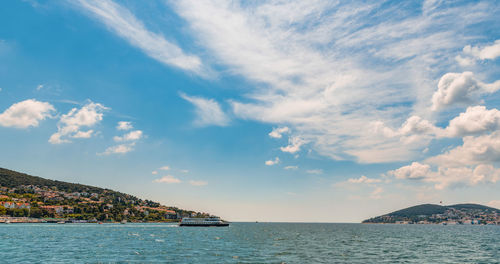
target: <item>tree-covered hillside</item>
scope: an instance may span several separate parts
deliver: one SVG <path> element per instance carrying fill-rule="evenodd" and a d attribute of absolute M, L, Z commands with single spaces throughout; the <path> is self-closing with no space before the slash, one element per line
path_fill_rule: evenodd
<path fill-rule="evenodd" d="M 61 218 L 77 220 L 98 221 L 121 221 L 126 220 L 132 222 L 157 221 L 177 221 L 183 217 L 206 217 L 210 215 L 169 206 L 165 206 L 153 201 L 143 200 L 131 195 L 111 190 L 87 185 L 51 180 L 6 169 L 0 167 L 0 216 L 42 218 Z"/>
<path fill-rule="evenodd" d="M 430 204 L 423 204 L 392 212 L 391 213 L 364 220 L 363 223 L 394 223 L 398 222 L 419 223 L 438 223 L 450 221 L 455 221 L 459 223 L 470 221 L 487 222 L 494 222 L 496 223 L 500 210 L 498 209 L 477 204 L 460 204 L 445 206 Z"/>

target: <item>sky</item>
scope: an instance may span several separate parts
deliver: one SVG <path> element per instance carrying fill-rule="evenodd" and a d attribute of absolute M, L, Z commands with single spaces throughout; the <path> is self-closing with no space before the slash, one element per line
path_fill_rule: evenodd
<path fill-rule="evenodd" d="M 500 208 L 500 63 L 500 6 L 494 1 L 222 1 L 119 1 L 103 0 L 47 1 L 27 0 L 0 2 L 0 167 L 47 178 L 108 188 L 181 208 L 211 213 L 231 221 L 353 222 L 422 203 L 449 204 L 473 202 Z"/>

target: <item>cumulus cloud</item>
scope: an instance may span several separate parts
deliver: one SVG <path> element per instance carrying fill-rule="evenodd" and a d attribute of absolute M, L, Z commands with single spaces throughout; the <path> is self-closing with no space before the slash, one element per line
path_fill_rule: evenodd
<path fill-rule="evenodd" d="M 279 157 L 277 157 L 273 160 L 269 160 L 265 161 L 265 165 L 270 166 L 272 166 L 278 164 L 280 161 Z"/>
<path fill-rule="evenodd" d="M 78 0 L 79 6 L 103 23 L 111 30 L 134 46 L 140 49 L 150 57 L 164 64 L 202 75 L 206 75 L 206 70 L 204 70 L 200 58 L 194 55 L 186 54 L 181 48 L 165 39 L 161 34 L 157 34 L 147 30 L 143 23 L 139 20 L 127 9 L 117 4 L 110 0 Z"/>
<path fill-rule="evenodd" d="M 203 186 L 208 185 L 208 182 L 199 180 L 190 180 L 189 183 L 190 185 L 197 186 Z"/>
<path fill-rule="evenodd" d="M 172 169 L 168 166 L 163 166 L 158 169 L 160 170 L 168 170 Z"/>
<path fill-rule="evenodd" d="M 124 121 L 119 121 L 116 127 L 117 130 L 126 130 L 124 131 L 132 129 L 133 127 L 131 123 L 132 122 Z"/>
<path fill-rule="evenodd" d="M 473 107 L 468 107 L 464 113 L 461 113 L 450 121 L 448 126 L 445 130 L 448 136 L 453 137 L 457 137 L 474 134 L 483 133 L 483 132 L 499 130 L 500 128 L 500 111 L 496 109 L 487 110 L 485 106 L 471 106 Z"/>
<path fill-rule="evenodd" d="M 143 136 L 143 132 L 140 130 L 135 130 L 124 134 L 121 136 L 114 136 L 113 139 L 116 142 L 121 142 L 121 144 L 109 147 L 101 154 L 109 155 L 112 154 L 124 154 L 133 151 L 134 147 L 138 140 L 140 140 Z M 117 123 L 116 129 L 120 131 L 127 131 L 133 128 L 130 122 L 122 121 Z"/>
<path fill-rule="evenodd" d="M 282 134 L 291 132 L 289 128 L 285 126 L 286 127 L 278 127 L 273 129 L 268 135 L 272 138 L 282 138 Z"/>
<path fill-rule="evenodd" d="M 281 150 L 281 151 L 285 152 L 292 153 L 292 154 L 297 152 L 300 151 L 302 144 L 303 146 L 306 142 L 306 141 L 299 137 L 295 136 L 289 138 L 289 145 L 280 148 Z"/>
<path fill-rule="evenodd" d="M 496 40 L 492 45 L 484 46 L 485 47 L 480 47 L 468 45 L 463 48 L 464 55 L 465 54 L 466 54 L 478 59 L 483 60 L 488 60 L 486 59 L 492 60 L 497 58 L 500 57 L 500 40 Z"/>
<path fill-rule="evenodd" d="M 34 99 L 30 99 L 23 101 L 19 102 L 12 105 L 2 113 L 0 115 L 0 126 L 9 127 L 21 128 L 36 127 L 39 125 L 39 122 L 47 118 L 51 118 L 54 111 L 55 113 L 55 108 L 49 103 L 45 102 L 41 102 Z"/>
<path fill-rule="evenodd" d="M 121 144 L 109 147 L 102 153 L 98 153 L 98 155 L 102 155 L 121 154 L 125 154 L 129 152 L 133 151 L 133 147 L 135 146 L 135 143 L 130 143 L 126 144 Z"/>
<path fill-rule="evenodd" d="M 74 138 L 90 138 L 94 132 L 94 130 L 89 130 L 87 131 L 79 131 L 72 136 Z"/>
<path fill-rule="evenodd" d="M 181 180 L 171 175 L 167 175 L 155 180 L 152 182 L 159 183 L 166 183 L 168 184 L 181 183 Z"/>
<path fill-rule="evenodd" d="M 49 137 L 49 142 L 53 144 L 58 144 L 72 142 L 67 138 L 88 138 L 93 134 L 93 130 L 81 131 L 82 128 L 87 127 L 92 127 L 98 124 L 103 118 L 103 112 L 109 109 L 101 104 L 89 101 L 86 105 L 82 106 L 80 109 L 76 108 L 71 109 L 67 114 L 62 115 L 58 123 L 58 131 Z"/>
<path fill-rule="evenodd" d="M 430 166 L 426 164 L 422 164 L 418 162 L 414 162 L 410 165 L 404 166 L 398 169 L 394 170 L 388 172 L 388 174 L 393 176 L 398 179 L 422 179 L 428 177 L 428 176 L 431 171 L 431 170 Z"/>
<path fill-rule="evenodd" d="M 140 130 L 134 130 L 136 131 L 132 131 L 122 136 L 116 136 L 112 139 L 117 142 L 128 141 L 136 141 L 142 138 L 143 134 L 144 133 Z"/>
<path fill-rule="evenodd" d="M 292 166 L 294 165 L 290 166 L 285 166 L 284 169 L 287 170 L 297 170 L 298 168 L 298 166 Z"/>
<path fill-rule="evenodd" d="M 462 73 L 448 73 L 442 76 L 438 84 L 438 90 L 432 95 L 432 110 L 436 110 L 455 105 L 467 105 L 476 102 L 481 94 L 492 93 L 500 89 L 500 80 L 490 84 L 486 84 L 476 79 L 472 72 L 464 72 Z"/>
<path fill-rule="evenodd" d="M 158 173 L 158 171 L 154 170 L 156 171 L 152 171 L 153 176 L 154 175 L 157 175 Z"/>
<path fill-rule="evenodd" d="M 431 170 L 429 165 L 417 163 L 419 166 L 415 166 L 416 161 L 411 165 L 402 167 L 399 169 L 389 172 L 389 175 L 392 175 L 399 179 L 410 179 L 419 180 L 424 182 L 433 183 L 435 189 L 441 190 L 451 186 L 473 186 L 482 183 L 497 183 L 500 179 L 500 170 L 489 164 L 480 164 L 476 166 L 471 166 L 451 167 L 441 166 L 437 167 L 437 170 Z"/>
<path fill-rule="evenodd" d="M 354 178 L 348 179 L 349 184 L 350 183 L 359 184 L 368 184 L 379 183 L 383 181 L 381 179 L 377 179 L 369 178 L 363 175 L 359 178 Z"/>
<path fill-rule="evenodd" d="M 463 144 L 452 149 L 442 154 L 428 158 L 422 162 L 414 162 L 410 165 L 404 166 L 395 170 L 389 171 L 388 175 L 393 176 L 398 179 L 409 179 L 432 183 L 436 189 L 443 189 L 452 186 L 473 186 L 482 183 L 497 183 L 500 179 L 500 170 L 492 165 L 500 162 L 500 131 L 496 131 L 490 134 L 478 136 L 467 136 L 463 138 Z"/>
<path fill-rule="evenodd" d="M 466 165 L 472 165 L 496 162 L 500 161 L 500 131 L 496 131 L 490 134 L 478 136 L 467 136 L 463 138 L 463 144 L 452 149 L 444 153 L 427 159 L 428 163 L 439 165 L 444 165 L 450 167 L 454 167 Z"/>
<path fill-rule="evenodd" d="M 469 135 L 476 135 L 491 132 L 500 129 L 500 112 L 497 108 L 488 110 L 485 106 L 471 106 L 457 116 L 450 120 L 448 126 L 444 128 L 438 127 L 428 121 L 417 116 L 413 116 L 407 119 L 403 125 L 397 130 L 388 127 L 383 123 L 379 121 L 371 123 L 375 133 L 384 135 L 386 137 L 399 137 L 402 143 L 406 144 L 416 142 L 422 142 L 422 138 L 427 141 L 434 138 L 444 138 L 461 137 Z"/>
<path fill-rule="evenodd" d="M 198 126 L 207 126 L 211 125 L 222 126 L 227 126 L 231 120 L 221 108 L 218 102 L 212 99 L 207 99 L 199 97 L 189 96 L 185 94 L 181 93 L 181 97 L 191 103 L 195 106 L 196 120 L 195 118 L 194 124 Z"/>

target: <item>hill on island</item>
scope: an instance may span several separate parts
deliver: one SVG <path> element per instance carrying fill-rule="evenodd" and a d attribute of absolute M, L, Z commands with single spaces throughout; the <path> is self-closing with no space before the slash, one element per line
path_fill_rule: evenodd
<path fill-rule="evenodd" d="M 477 221 L 486 223 L 490 221 L 496 223 L 500 210 L 498 209 L 478 204 L 460 204 L 444 206 L 433 204 L 423 204 L 396 211 L 387 214 L 364 220 L 363 223 L 395 223 L 399 222 L 418 223 L 438 223 L 450 221 L 455 221 L 459 223 L 470 221 L 472 222 Z"/>
<path fill-rule="evenodd" d="M 176 221 L 183 217 L 209 217 L 208 213 L 201 213 L 170 206 L 165 206 L 153 201 L 141 199 L 131 195 L 103 188 L 92 186 L 47 179 L 10 170 L 0 167 L 0 216 L 43 218 L 61 218 L 79 220 L 108 221 L 121 221 L 125 220 L 133 222 L 162 221 Z"/>

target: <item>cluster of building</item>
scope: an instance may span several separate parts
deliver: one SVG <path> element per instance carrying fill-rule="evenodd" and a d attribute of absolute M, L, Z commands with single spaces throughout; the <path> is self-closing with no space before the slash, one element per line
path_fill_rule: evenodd
<path fill-rule="evenodd" d="M 207 214 L 181 210 L 178 211 L 151 201 L 138 199 L 130 195 L 117 193 L 112 191 L 102 190 L 98 193 L 88 192 L 84 191 L 78 192 L 67 192 L 59 190 L 54 187 L 42 187 L 31 185 L 22 185 L 15 188 L 9 188 L 0 186 L 0 205 L 7 209 L 28 209 L 28 211 L 23 212 L 6 211 L 13 217 L 24 217 L 33 216 L 35 211 L 47 218 L 48 217 L 63 218 L 69 215 L 79 221 L 96 219 L 96 216 L 99 220 L 128 219 L 149 219 L 172 220 L 180 219 L 186 217 L 205 217 L 209 215 Z M 83 215 L 81 214 L 86 214 L 85 218 L 75 218 Z M 94 215 L 88 218 L 90 213 Z M 97 217 L 101 214 L 101 218 Z"/>
<path fill-rule="evenodd" d="M 463 209 L 449 208 L 443 214 L 421 215 L 417 216 L 418 220 L 412 219 L 413 220 L 407 219 L 395 221 L 396 224 L 431 224 L 454 225 L 460 224 L 467 225 L 500 225 L 500 212 L 493 210 L 469 209 Z"/>

